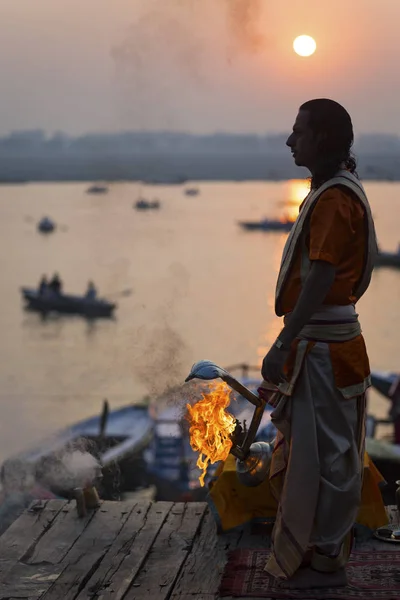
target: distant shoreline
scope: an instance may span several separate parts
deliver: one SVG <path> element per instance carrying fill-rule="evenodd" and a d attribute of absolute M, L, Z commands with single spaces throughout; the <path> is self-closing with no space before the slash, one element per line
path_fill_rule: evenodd
<path fill-rule="evenodd" d="M 295 179 L 304 179 L 300 177 L 284 177 L 280 178 L 266 178 L 262 179 L 258 178 L 250 179 L 251 178 L 237 179 L 208 178 L 200 179 L 189 179 L 184 183 L 179 183 L 167 181 L 160 181 L 154 182 L 141 179 L 89 179 L 85 178 L 79 179 L 74 178 L 68 179 L 34 179 L 21 181 L 15 180 L 0 180 L 0 186 L 11 186 L 35 184 L 44 183 L 42 184 L 61 183 L 84 183 L 89 185 L 95 182 L 100 182 L 105 185 L 110 185 L 118 183 L 135 183 L 143 185 L 164 186 L 173 186 L 205 182 L 238 183 L 254 182 L 269 183 L 289 181 Z M 360 177 L 361 181 L 396 183 L 400 183 L 400 175 L 397 177 L 388 178 L 368 177 Z"/>
<path fill-rule="evenodd" d="M 280 181 L 306 178 L 308 174 L 307 170 L 296 167 L 289 155 L 281 153 L 247 152 L 172 152 L 149 152 L 122 154 L 109 154 L 105 152 L 69 154 L 57 153 L 51 154 L 35 153 L 16 156 L 0 153 L 0 184 L 21 184 L 31 182 L 93 182 L 97 181 L 110 182 L 123 181 L 165 185 L 182 184 L 192 181 Z M 362 180 L 391 181 L 400 181 L 400 154 L 371 154 L 358 154 L 358 174 Z"/>

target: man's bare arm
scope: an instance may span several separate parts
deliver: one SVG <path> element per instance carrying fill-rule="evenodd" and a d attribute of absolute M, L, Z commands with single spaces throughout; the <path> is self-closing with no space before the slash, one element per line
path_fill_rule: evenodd
<path fill-rule="evenodd" d="M 334 281 L 336 269 L 334 265 L 324 261 L 317 260 L 312 261 L 310 271 L 303 287 L 297 303 L 289 318 L 288 322 L 280 333 L 279 338 L 285 347 L 289 347 L 292 342 L 298 335 L 302 329 L 309 321 L 313 314 L 319 309 L 323 302 Z"/>

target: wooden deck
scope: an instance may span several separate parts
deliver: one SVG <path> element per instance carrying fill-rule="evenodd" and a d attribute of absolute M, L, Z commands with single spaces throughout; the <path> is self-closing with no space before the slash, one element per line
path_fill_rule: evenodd
<path fill-rule="evenodd" d="M 228 550 L 240 547 L 259 547 L 269 542 L 268 534 L 250 535 L 246 528 L 231 534 L 217 535 L 214 521 L 205 503 L 175 503 L 145 501 L 103 502 L 100 508 L 83 518 L 78 518 L 75 502 L 53 500 L 31 507 L 0 537 L 0 600 L 213 600 L 218 597 L 218 589 Z M 376 545 L 382 550 L 399 546 L 376 541 L 367 543 L 369 549 Z"/>

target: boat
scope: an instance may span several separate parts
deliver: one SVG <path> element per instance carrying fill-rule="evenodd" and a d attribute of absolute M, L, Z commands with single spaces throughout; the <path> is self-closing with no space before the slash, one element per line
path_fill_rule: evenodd
<path fill-rule="evenodd" d="M 400 374 L 391 372 L 371 371 L 371 382 L 373 387 L 380 393 L 387 398 L 390 399 L 392 398 L 392 394 L 393 388 L 395 384 L 400 378 Z"/>
<path fill-rule="evenodd" d="M 86 191 L 86 193 L 91 194 L 104 194 L 108 193 L 108 187 L 103 185 L 91 185 Z"/>
<path fill-rule="evenodd" d="M 367 420 L 367 427 L 370 426 L 370 433 L 366 439 L 366 449 L 374 463 L 386 481 L 387 485 L 383 487 L 381 491 L 385 504 L 391 504 L 396 503 L 396 481 L 400 479 L 400 417 L 396 401 L 400 392 L 400 374 L 375 371 L 371 371 L 371 378 L 372 387 L 376 389 L 380 394 L 390 401 L 389 413 L 387 419 L 377 419 L 372 415 L 368 415 Z M 388 438 L 384 439 L 375 439 L 377 425 L 387 425 L 391 426 L 391 432 Z"/>
<path fill-rule="evenodd" d="M 395 394 L 400 390 L 400 374 L 391 372 L 371 371 L 371 384 L 374 389 L 383 396 L 390 401 L 390 408 L 392 407 Z M 398 424 L 393 419 L 389 408 L 389 414 L 387 418 L 379 419 L 371 415 L 367 415 L 367 437 L 375 438 L 376 432 L 377 425 L 392 425 L 394 428 L 394 434 L 392 442 L 400 445 L 400 420 Z"/>
<path fill-rule="evenodd" d="M 157 200 L 149 201 L 145 199 L 141 198 L 134 204 L 134 208 L 138 210 L 150 210 L 159 209 L 160 207 L 160 202 Z"/>
<path fill-rule="evenodd" d="M 187 178 L 183 176 L 171 176 L 169 177 L 165 177 L 153 178 L 151 177 L 142 179 L 142 182 L 147 185 L 182 185 L 187 182 Z"/>
<path fill-rule="evenodd" d="M 240 221 L 239 224 L 243 229 L 252 231 L 257 230 L 265 231 L 282 232 L 290 232 L 293 226 L 293 222 L 285 219 L 281 221 L 277 220 L 263 219 L 263 220 L 254 222 Z"/>
<path fill-rule="evenodd" d="M 400 268 L 400 245 L 396 253 L 386 252 L 379 251 L 376 260 L 375 267 L 389 267 Z"/>
<path fill-rule="evenodd" d="M 184 192 L 187 196 L 195 196 L 199 194 L 200 193 L 198 188 L 191 187 L 193 188 L 186 188 Z"/>
<path fill-rule="evenodd" d="M 38 222 L 37 227 L 38 231 L 42 233 L 50 233 L 54 231 L 56 227 L 56 224 L 48 217 L 44 217 Z"/>
<path fill-rule="evenodd" d="M 192 450 L 189 439 L 189 424 L 185 416 L 185 409 L 181 406 L 172 406 L 155 416 L 154 435 L 150 444 L 143 454 L 147 465 L 147 477 L 149 484 L 156 488 L 155 500 L 160 501 L 185 502 L 192 501 L 205 501 L 208 493 L 208 484 L 212 479 L 219 464 L 210 465 L 207 472 L 203 488 L 199 483 L 200 470 L 196 465 L 198 453 Z M 229 412 L 243 425 L 250 424 L 254 410 L 247 400 L 233 392 Z M 273 441 L 276 431 L 270 420 L 270 410 L 266 409 L 257 433 L 255 441 Z M 254 392 L 259 386 L 260 380 L 247 377 L 249 366 L 241 382 Z M 235 367 L 228 372 L 233 372 Z"/>
<path fill-rule="evenodd" d="M 196 468 L 197 454 L 190 448 L 188 425 L 182 414 L 182 407 L 170 407 L 155 418 L 154 427 L 154 433 L 151 443 L 144 453 L 144 458 L 146 465 L 147 480 L 149 485 L 153 485 L 156 489 L 155 496 L 155 501 L 170 501 L 177 502 L 200 501 L 205 500 L 207 488 L 200 486 L 199 479 L 200 471 Z"/>
<path fill-rule="evenodd" d="M 143 453 L 153 437 L 153 421 L 149 414 L 148 406 L 144 404 L 127 406 L 110 410 L 108 402 L 104 401 L 102 411 L 99 415 L 83 420 L 60 431 L 50 438 L 8 460 L 15 460 L 29 463 L 37 473 L 43 473 L 45 469 L 51 469 L 53 465 L 63 465 L 66 458 L 76 451 L 90 453 L 100 464 L 103 476 L 99 486 L 100 496 L 104 499 L 119 499 L 122 493 L 143 487 L 146 483 L 145 464 L 143 458 Z M 59 496 L 68 497 L 72 492 L 71 486 L 66 484 L 66 478 L 58 475 L 58 469 L 52 479 L 51 491 Z"/>
<path fill-rule="evenodd" d="M 56 294 L 51 291 L 41 294 L 35 289 L 23 287 L 21 290 L 22 295 L 28 309 L 32 310 L 45 314 L 53 312 L 65 314 L 79 314 L 88 318 L 108 318 L 112 316 L 117 305 L 104 299 L 90 299 L 83 296 L 60 294 Z"/>
<path fill-rule="evenodd" d="M 376 439 L 372 437 L 367 437 L 365 441 L 365 448 L 370 458 L 387 483 L 381 487 L 381 493 L 385 505 L 391 505 L 396 504 L 396 490 L 397 488 L 396 481 L 400 479 L 400 445 L 392 443 L 382 439 Z"/>

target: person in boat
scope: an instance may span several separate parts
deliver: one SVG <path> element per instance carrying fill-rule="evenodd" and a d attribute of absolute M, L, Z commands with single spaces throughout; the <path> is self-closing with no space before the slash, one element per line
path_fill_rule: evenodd
<path fill-rule="evenodd" d="M 89 280 L 87 290 L 85 295 L 86 299 L 91 300 L 95 300 L 97 296 L 97 291 L 95 286 L 93 282 Z"/>
<path fill-rule="evenodd" d="M 62 282 L 58 274 L 59 273 L 55 273 L 52 279 L 49 284 L 48 288 L 54 293 L 58 295 L 61 295 L 63 286 Z"/>
<path fill-rule="evenodd" d="M 44 295 L 48 290 L 49 285 L 48 282 L 46 275 L 43 275 L 40 281 L 38 289 L 39 295 Z"/>
<path fill-rule="evenodd" d="M 351 153 L 353 130 L 350 114 L 339 104 L 329 99 L 314 99 L 301 106 L 287 142 L 297 166 L 306 167 L 311 173 L 310 191 L 301 206 L 284 251 L 276 287 L 275 310 L 278 317 L 283 317 L 283 329 L 263 360 L 262 375 L 265 382 L 258 391 L 276 408 L 271 417 L 278 430 L 269 476 L 270 486 L 279 506 L 273 532 L 272 552 L 264 568 L 271 576 L 290 580 L 302 566 L 328 574 L 343 569 L 349 557 L 353 530 L 361 500 L 364 448 L 365 394 L 370 384 L 369 361 L 355 306 L 369 285 L 377 249 L 375 230 L 368 199 L 356 173 L 356 162 Z M 267 391 L 268 381 L 279 387 L 279 392 L 271 397 Z"/>

